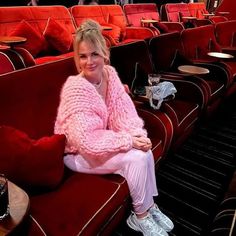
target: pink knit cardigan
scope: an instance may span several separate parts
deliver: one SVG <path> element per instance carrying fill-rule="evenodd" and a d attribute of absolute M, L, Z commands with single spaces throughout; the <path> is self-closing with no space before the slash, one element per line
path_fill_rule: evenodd
<path fill-rule="evenodd" d="M 126 152 L 132 148 L 132 135 L 147 135 L 146 131 L 143 127 L 144 125 L 143 121 L 138 115 L 132 101 L 126 92 L 114 68 L 105 64 L 104 69 L 108 75 L 108 83 L 106 99 L 105 102 L 92 84 L 80 75 L 69 77 L 62 88 L 59 108 L 55 124 L 55 133 L 65 134 L 67 138 L 66 152 L 69 153 L 79 154 L 89 162 L 97 162 L 101 163 L 112 156 L 120 152 Z"/>

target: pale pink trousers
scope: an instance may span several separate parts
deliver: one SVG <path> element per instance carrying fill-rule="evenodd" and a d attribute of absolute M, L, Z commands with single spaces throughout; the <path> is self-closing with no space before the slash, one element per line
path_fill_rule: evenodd
<path fill-rule="evenodd" d="M 91 168 L 84 158 L 79 155 L 69 155 L 65 156 L 64 161 L 66 166 L 74 171 L 85 173 L 96 174 L 110 174 L 112 173 L 119 174 L 125 178 L 128 184 L 129 189 L 132 200 L 133 207 L 136 214 L 141 214 L 147 211 L 154 203 L 153 197 L 158 195 L 157 187 L 156 186 L 155 171 L 153 155 L 151 151 L 145 152 L 136 149 L 132 149 L 125 153 L 120 153 L 114 156 L 109 159 L 103 164 L 97 167 Z"/>

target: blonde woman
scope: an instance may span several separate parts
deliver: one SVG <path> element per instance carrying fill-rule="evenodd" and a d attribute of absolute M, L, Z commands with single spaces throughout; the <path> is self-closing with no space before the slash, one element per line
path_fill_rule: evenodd
<path fill-rule="evenodd" d="M 62 88 L 61 97 L 55 128 L 55 133 L 65 134 L 67 138 L 66 155 L 64 159 L 65 165 L 74 171 L 93 174 L 119 174 L 125 178 L 128 184 L 132 201 L 134 211 L 127 220 L 128 225 L 133 229 L 141 232 L 146 236 L 166 236 L 168 232 L 173 229 L 173 224 L 171 220 L 161 212 L 154 202 L 153 197 L 158 194 L 156 184 L 153 155 L 151 149 L 152 145 L 150 140 L 147 136 L 143 121 L 138 115 L 132 101 L 126 92 L 114 68 L 109 65 L 109 52 L 102 34 L 99 24 L 91 20 L 84 21 L 77 31 L 74 43 L 75 62 L 79 73 L 78 75 L 69 77 Z"/>

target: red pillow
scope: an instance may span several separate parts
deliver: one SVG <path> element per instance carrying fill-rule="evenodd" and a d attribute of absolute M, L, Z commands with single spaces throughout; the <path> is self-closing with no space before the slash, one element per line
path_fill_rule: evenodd
<path fill-rule="evenodd" d="M 31 187 L 40 187 L 53 188 L 57 186 L 62 179 L 64 172 L 64 166 L 63 157 L 65 145 L 65 135 L 54 135 L 50 137 L 44 137 L 38 140 L 31 139 L 23 132 L 12 127 L 4 126 L 0 126 L 0 173 L 4 174 L 12 181 L 20 186 L 28 188 Z"/>
<path fill-rule="evenodd" d="M 47 24 L 43 34 L 44 34 L 45 39 L 46 39 L 51 47 L 56 50 L 63 54 L 69 52 L 72 47 L 73 39 L 72 34 L 65 28 L 60 24 L 53 19 L 51 18 L 49 18 L 47 22 Z"/>
<path fill-rule="evenodd" d="M 45 45 L 45 41 L 43 35 L 42 35 L 35 30 L 29 23 L 24 20 L 22 20 L 10 34 L 9 36 L 19 36 L 24 37 L 28 40 L 24 43 L 25 44 L 19 45 L 29 51 L 32 55 L 34 57 L 36 57 L 38 53 L 42 51 L 44 49 Z"/>
<path fill-rule="evenodd" d="M 118 26 L 112 24 L 106 23 L 108 24 L 103 23 L 105 24 L 102 24 L 102 26 L 107 26 L 113 28 L 110 30 L 103 30 L 102 33 L 104 35 L 112 38 L 113 39 L 111 43 L 112 43 L 112 46 L 118 44 L 120 40 L 121 34 L 121 28 Z"/>

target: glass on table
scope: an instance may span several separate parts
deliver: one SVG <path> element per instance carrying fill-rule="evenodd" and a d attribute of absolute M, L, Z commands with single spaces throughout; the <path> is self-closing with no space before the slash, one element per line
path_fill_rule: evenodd
<path fill-rule="evenodd" d="M 157 85 L 160 81 L 161 77 L 161 74 L 148 74 L 148 82 L 149 86 L 153 86 Z"/>
<path fill-rule="evenodd" d="M 6 177 L 2 174 L 0 174 L 0 220 L 1 220 L 8 216 L 10 211 L 9 210 L 9 205 L 8 188 L 8 181 Z"/>

